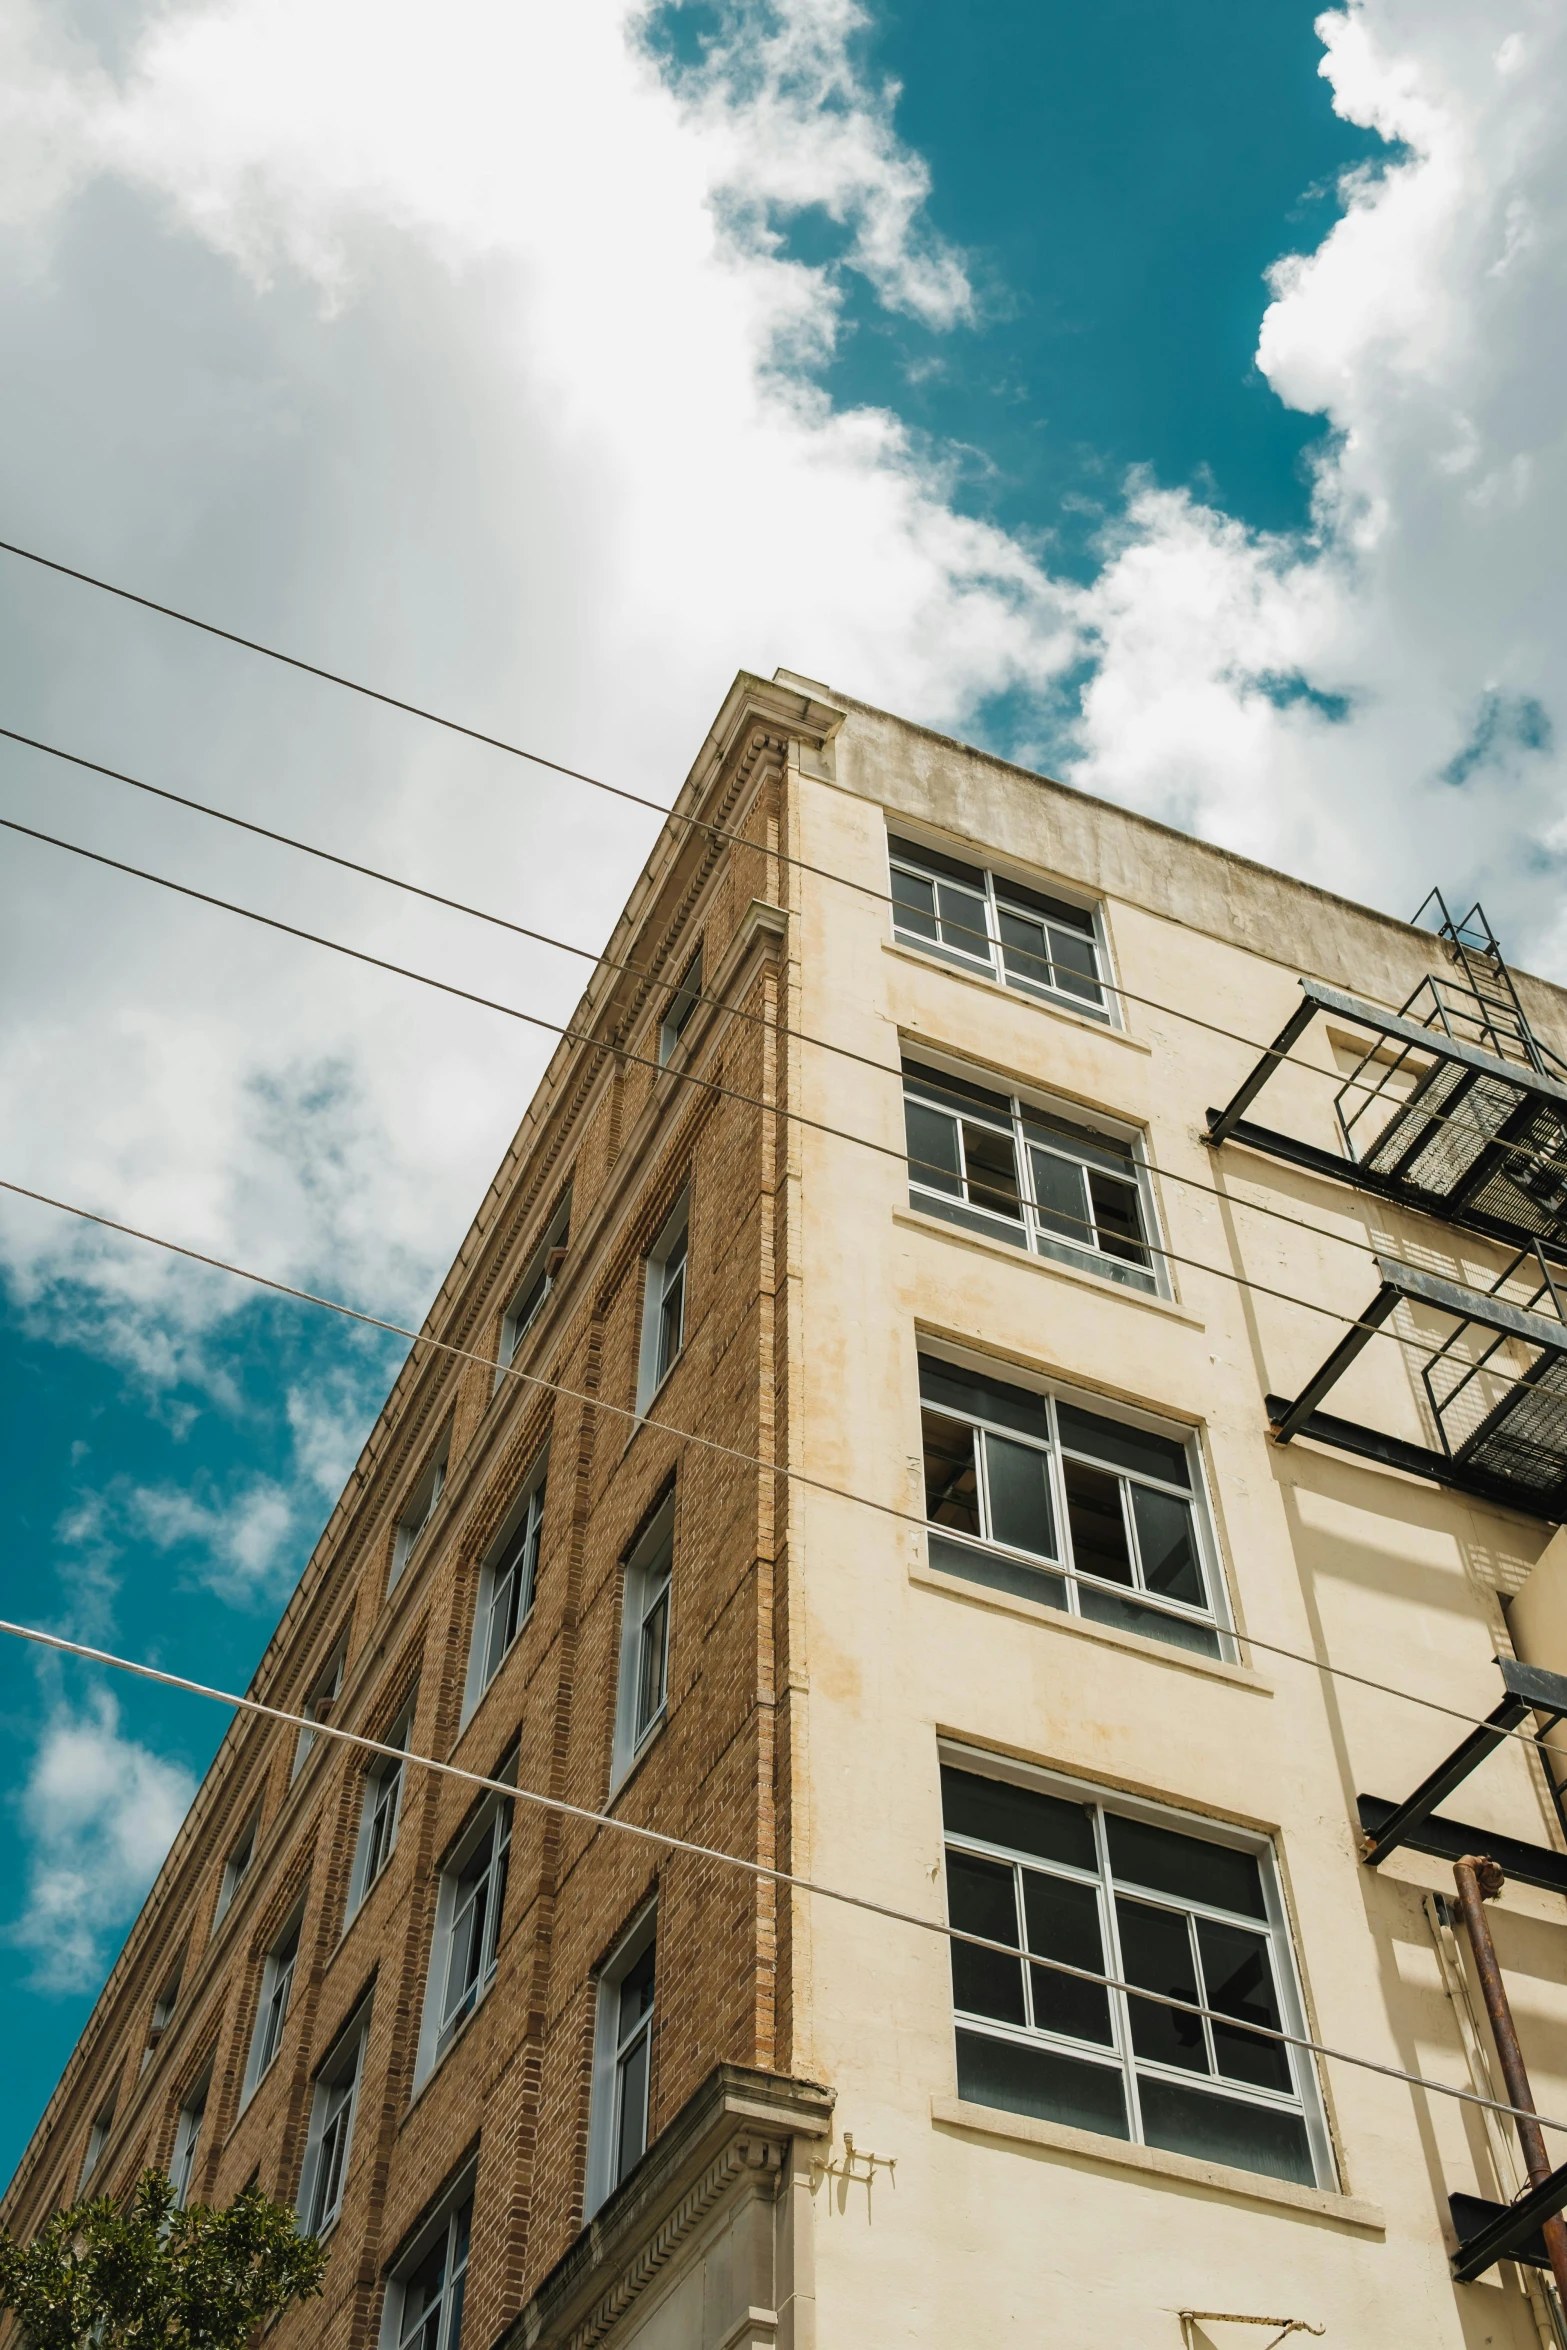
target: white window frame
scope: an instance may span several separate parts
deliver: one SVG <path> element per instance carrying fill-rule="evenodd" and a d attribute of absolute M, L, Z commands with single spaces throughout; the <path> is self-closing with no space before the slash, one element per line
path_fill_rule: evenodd
<path fill-rule="evenodd" d="M 532 1253 L 503 1318 L 495 1383 L 499 1387 L 528 1334 L 544 1310 L 552 1293 L 569 1243 L 572 1189 L 569 1183 Z"/>
<path fill-rule="evenodd" d="M 401 1759 L 383 1755 L 373 1758 L 364 1775 L 360 1817 L 344 1925 L 352 1921 L 395 1851 L 406 1778 L 406 1753 L 411 1736 L 418 1695 L 417 1683 L 379 1743 L 402 1749 Z"/>
<path fill-rule="evenodd" d="M 1276 1851 L 1271 1837 L 1108 1788 L 940 1740 L 939 1761 L 960 1771 L 1092 1807 L 1097 1867 L 1093 1873 L 955 1832 L 943 1827 L 944 1850 L 958 1850 L 1095 1888 L 1105 1974 L 1128 1981 L 1121 1957 L 1115 1907 L 1116 1891 L 1127 1891 L 1141 1904 L 1240 1928 L 1266 1941 L 1282 2030 L 1305 2037 L 1306 2023 L 1293 1939 L 1283 1899 Z M 954 2001 L 955 2028 L 998 2041 L 1048 2049 L 1120 2073 L 1129 2138 L 1113 2142 L 1145 2144 L 1136 2083 L 1142 2077 L 1295 2117 L 1304 2124 L 1317 2187 L 1331 2191 L 1338 2183 L 1320 2087 L 1308 2051 L 1280 2043 L 1293 2085 L 1289 2094 L 1272 2092 L 1226 2075 L 1166 2065 L 1134 2051 L 1128 2017 L 1133 2002 L 1126 1993 L 1107 1992 L 1113 2037 L 1111 2045 L 959 2011 Z M 1228 1911 L 1197 1898 L 1118 1881 L 1109 1855 L 1106 1819 L 1112 1813 L 1247 1854 L 1257 1860 L 1266 1918 Z M 1201 2021 L 1206 2054 L 1212 2061 L 1212 2026 Z"/>
<path fill-rule="evenodd" d="M 247 2103 L 276 2060 L 285 2034 L 302 1939 L 305 1905 L 302 1897 L 272 1940 L 265 1957 L 242 2094 L 242 2104 Z"/>
<path fill-rule="evenodd" d="M 262 1806 L 258 1800 L 241 1832 L 231 1847 L 223 1867 L 214 1914 L 212 1930 L 215 1934 L 226 1916 L 254 1859 L 261 1826 Z"/>
<path fill-rule="evenodd" d="M 405 1502 L 396 1524 L 388 1583 L 388 1592 L 395 1586 L 435 1514 L 445 1489 L 452 1430 L 448 1424 Z"/>
<path fill-rule="evenodd" d="M 340 2215 L 351 2160 L 353 2131 L 370 2021 L 369 2001 L 357 2010 L 316 2075 L 296 2209 L 300 2233 L 318 2238 L 328 2233 Z"/>
<path fill-rule="evenodd" d="M 536 1594 L 549 1459 L 547 1444 L 528 1468 L 520 1493 L 480 1569 L 461 1720 L 464 1727 L 510 1654 L 531 1616 Z"/>
<path fill-rule="evenodd" d="M 144 2072 L 150 2064 L 177 2005 L 185 1958 L 183 1951 L 154 2001 L 146 2039 L 140 2062 L 140 2071 Z"/>
<path fill-rule="evenodd" d="M 672 992 L 659 1026 L 657 1040 L 657 1059 L 661 1068 L 671 1060 L 700 1001 L 703 984 L 703 942 L 699 940 Z"/>
<path fill-rule="evenodd" d="M 1102 906 L 1059 887 L 1047 891 L 924 845 L 908 834 L 888 832 L 892 932 L 898 943 L 1094 1022 L 1120 1027 L 1119 995 L 1115 987 Z M 1070 968 L 1055 952 L 1057 938 L 1086 939 L 1092 949 L 1093 975 L 1081 991 L 1028 972 L 1022 965 L 1040 958 L 1007 936 L 1007 920 L 1038 928 L 1052 970 Z M 898 900 L 898 875 L 910 875 L 933 890 L 932 908 L 918 911 Z M 920 926 L 926 921 L 936 924 L 935 937 Z M 1098 1000 L 1086 988 L 1097 987 Z"/>
<path fill-rule="evenodd" d="M 675 1495 L 671 1493 L 628 1555 L 623 1575 L 620 1648 L 610 1793 L 616 1791 L 667 1720 L 671 1622 Z"/>
<path fill-rule="evenodd" d="M 182 2210 L 187 2207 L 195 2177 L 201 2135 L 211 2091 L 212 2069 L 211 2061 L 181 2103 L 168 2175 L 175 2195 L 175 2208 Z"/>
<path fill-rule="evenodd" d="M 689 1333 L 689 1249 L 691 1192 L 689 1183 L 682 1190 L 646 1257 L 637 1405 L 638 1418 L 645 1415 L 662 1386 L 683 1357 Z M 674 1299 L 678 1322 L 677 1344 L 669 1348 L 666 1306 Z"/>
<path fill-rule="evenodd" d="M 645 2152 L 648 2144 L 652 2038 L 657 2014 L 657 1902 L 655 1897 L 638 1914 L 601 1970 L 596 1989 L 594 2049 L 584 2219 L 591 2219 Z M 622 1984 L 650 1949 L 654 1954 L 653 1998 L 624 2034 L 619 2026 Z M 628 2078 L 640 2100 L 640 2148 L 633 2161 L 617 2171 Z M 639 2091 L 635 2086 L 635 2061 L 645 2055 Z"/>
<path fill-rule="evenodd" d="M 902 1075 L 911 1206 L 965 1230 L 974 1231 L 1142 1294 L 1172 1296 L 1143 1131 L 1128 1123 L 996 1078 L 937 1052 L 918 1047 L 903 1056 Z M 972 1158 L 986 1135 L 1008 1147 L 1019 1212 L 1015 1217 L 983 1203 L 983 1164 Z M 922 1158 L 909 1111 L 947 1120 L 954 1129 L 956 1191 L 939 1184 L 928 1144 Z M 1067 1215 L 1041 1198 L 1036 1155 L 1050 1164 L 1076 1167 L 1083 1176 L 1079 1209 Z M 1133 1243 L 1100 1222 L 1092 1179 L 1132 1194 L 1141 1230 Z M 1145 1263 L 1120 1254 L 1106 1240 L 1142 1250 Z M 1072 1237 L 1073 1219 L 1082 1213 L 1081 1238 Z"/>
<path fill-rule="evenodd" d="M 116 2106 L 116 2096 L 110 2096 L 99 2109 L 91 2123 L 78 2182 L 78 2195 L 85 2189 L 100 2161 L 113 2129 Z"/>
<path fill-rule="evenodd" d="M 994 1531 L 985 1448 L 977 1443 L 974 1457 L 980 1530 L 977 1535 L 927 1518 L 927 1556 L 935 1571 L 960 1575 L 1113 1628 L 1120 1613 L 1143 1620 L 1120 1627 L 1233 1662 L 1237 1653 L 1201 1444 L 1189 1427 L 952 1346 L 920 1337 L 916 1363 L 1021 1392 L 1043 1409 L 1049 1433 L 1021 1427 L 967 1404 L 928 1395 L 922 1369 L 919 1378 L 919 1408 L 953 1423 L 1042 1455 L 1057 1551 L 1054 1559 L 1008 1542 Z M 1076 1564 L 1066 1466 L 1069 1459 L 1118 1478 L 1124 1535 L 1134 1579 L 1129 1585 L 1104 1579 Z M 1207 1603 L 1197 1607 L 1148 1588 L 1133 1487 L 1186 1502 Z M 1181 1447 L 1186 1461 L 1188 1484 L 1101 1456 L 1063 1436 L 1058 1404 Z"/>
<path fill-rule="evenodd" d="M 475 2174 L 470 2166 L 441 2201 L 434 2215 L 421 2225 L 390 2268 L 384 2302 L 378 2350 L 459 2350 L 466 2277 L 470 2263 Z M 407 2287 L 438 2246 L 444 2247 L 443 2276 L 439 2300 L 423 2313 L 422 2323 L 416 2328 L 409 2320 L 405 2307 Z M 427 2331 L 432 2314 L 436 2325 Z"/>
<path fill-rule="evenodd" d="M 311 1686 L 300 1708 L 308 1722 L 328 1719 L 333 1705 L 341 1692 L 345 1676 L 350 1632 L 346 1628 Z M 290 1773 L 291 1782 L 298 1776 L 316 1741 L 316 1732 L 307 1726 L 299 1730 Z"/>
<path fill-rule="evenodd" d="M 415 2082 L 416 2089 L 440 2063 L 486 1997 L 497 1975 L 505 1908 L 514 1804 L 496 1795 L 485 1802 L 459 1838 L 440 1871 Z M 453 1962 L 460 1945 L 464 1950 L 464 1979 L 456 1997 L 452 1993 Z M 495 1776 L 512 1780 L 516 1769 L 514 1756 Z"/>

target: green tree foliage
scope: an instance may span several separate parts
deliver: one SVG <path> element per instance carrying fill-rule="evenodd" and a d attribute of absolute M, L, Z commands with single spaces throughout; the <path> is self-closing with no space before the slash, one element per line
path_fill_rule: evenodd
<path fill-rule="evenodd" d="M 25 2247 L 0 2230 L 0 2308 L 15 2312 L 27 2350 L 243 2350 L 258 2325 L 297 2301 L 320 2293 L 328 2254 L 316 2240 L 299 2236 L 295 2214 L 251 2185 L 223 2210 L 194 2204 L 179 2210 L 165 2175 L 149 2169 L 139 2180 L 127 2205 L 118 2209 L 108 2197 L 85 2201 L 52 2217 Z"/>

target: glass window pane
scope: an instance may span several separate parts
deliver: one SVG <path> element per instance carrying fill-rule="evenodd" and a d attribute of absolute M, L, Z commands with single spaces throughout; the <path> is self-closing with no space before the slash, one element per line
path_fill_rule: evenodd
<path fill-rule="evenodd" d="M 1265 1920 L 1267 1915 L 1258 1860 L 1251 1853 L 1115 1813 L 1106 1813 L 1112 1868 L 1118 1880 Z"/>
<path fill-rule="evenodd" d="M 1162 1437 L 1062 1401 L 1057 1407 L 1062 1445 L 1108 1464 L 1189 1488 L 1190 1472 L 1185 1445 L 1177 1440 Z"/>
<path fill-rule="evenodd" d="M 650 2033 L 644 2031 L 620 2064 L 620 2101 L 614 2175 L 617 2185 L 641 2157 L 646 2148 L 650 2047 Z"/>
<path fill-rule="evenodd" d="M 1168 2081 L 1141 2077 L 1138 2084 L 1144 2139 L 1152 2146 L 1210 2161 L 1225 2163 L 1310 2186 L 1316 2183 L 1306 2126 L 1298 2114 L 1245 2104 Z"/>
<path fill-rule="evenodd" d="M 1093 1247 L 1095 1238 L 1086 1186 L 1086 1172 L 1078 1163 L 1036 1148 L 1030 1153 L 1033 1182 L 1040 1223 L 1049 1230 L 1081 1247 Z"/>
<path fill-rule="evenodd" d="M 1057 1148 L 1064 1144 L 1068 1155 L 1081 1159 L 1084 1163 L 1124 1177 L 1136 1165 L 1130 1142 L 1100 1129 L 1086 1127 L 1053 1111 L 1025 1106 L 1022 1112 L 1025 1124 L 1032 1134 L 1050 1137 Z"/>
<path fill-rule="evenodd" d="M 1199 1919 L 1197 1933 L 1209 2005 L 1236 2017 L 1278 2029 L 1282 2026 L 1268 1945 L 1264 1937 L 1233 1926 Z M 1263 2039 L 1227 2025 L 1213 2025 L 1217 2069 L 1223 2076 L 1288 2095 L 1293 2087 L 1288 2049 L 1282 2043 Z"/>
<path fill-rule="evenodd" d="M 1049 934 L 1056 985 L 1081 1000 L 1099 1004 L 1104 998 L 1098 979 L 1096 946 L 1093 939 L 1074 929 L 1068 930 L 1051 923 Z"/>
<path fill-rule="evenodd" d="M 1005 970 L 1008 978 L 1029 986 L 1049 987 L 1052 979 L 1047 937 L 1042 922 L 1025 920 L 1002 909 L 998 915 Z"/>
<path fill-rule="evenodd" d="M 1014 1873 L 1009 1867 L 949 1848 L 947 1856 L 950 1923 L 962 1931 L 1013 1945 L 1018 1941 Z M 955 2006 L 960 2010 L 1023 2026 L 1027 2022 L 1021 1964 L 1002 1955 L 954 1940 L 950 1942 Z"/>
<path fill-rule="evenodd" d="M 980 1776 L 945 1764 L 941 1772 L 944 1820 L 950 1831 L 1097 1874 L 1095 1842 L 1089 1807 L 1003 1781 Z"/>
<path fill-rule="evenodd" d="M 957 1575 L 987 1588 L 1001 1590 L 1051 1608 L 1067 1610 L 1068 1604 L 1064 1573 L 1017 1558 L 993 1548 L 966 1545 L 932 1534 L 928 1539 L 930 1566 L 942 1572 Z"/>
<path fill-rule="evenodd" d="M 1193 2003 L 1200 2003 L 1188 1916 L 1124 1898 L 1117 1897 L 1116 1913 L 1126 1981 Z M 1201 2018 L 1138 1998 L 1127 1999 L 1133 2047 L 1139 2057 L 1204 2073 L 1209 2069 Z"/>
<path fill-rule="evenodd" d="M 956 1121 L 947 1115 L 911 1101 L 905 1101 L 906 1141 L 911 1182 L 960 1197 L 962 1188 Z"/>
<path fill-rule="evenodd" d="M 1089 1170 L 1087 1180 L 1099 1245 L 1105 1252 L 1128 1262 L 1146 1264 L 1150 1255 L 1144 1241 L 1141 1203 L 1136 1184 Z"/>
<path fill-rule="evenodd" d="M 1189 1502 L 1144 1486 L 1132 1486 L 1131 1497 L 1144 1581 L 1149 1590 L 1195 1606 L 1205 1605 L 1206 1598 Z"/>
<path fill-rule="evenodd" d="M 935 888 L 931 881 L 893 867 L 891 873 L 891 893 L 894 903 L 894 925 L 896 930 L 934 941 L 938 934 L 935 916 Z"/>
<path fill-rule="evenodd" d="M 934 1523 L 977 1536 L 981 1532 L 974 1430 L 967 1424 L 927 1410 L 921 1416 L 927 1518 Z"/>
<path fill-rule="evenodd" d="M 1098 2065 L 1049 2049 L 1019 2045 L 960 2028 L 957 2033 L 958 2081 L 960 2097 L 995 2108 L 1034 2116 L 1124 2140 L 1129 2137 L 1122 2075 L 1118 2065 Z"/>
<path fill-rule="evenodd" d="M 943 879 L 935 886 L 942 943 L 961 953 L 988 963 L 992 956 L 987 932 L 985 899 Z"/>
<path fill-rule="evenodd" d="M 1014 1219 L 1022 1219 L 1015 1146 L 1010 1135 L 963 1121 L 963 1143 L 967 1177 L 967 1196 L 974 1204 Z"/>
<path fill-rule="evenodd" d="M 1050 1434 L 1049 1407 L 1044 1396 L 974 1375 L 931 1357 L 920 1356 L 920 1393 L 924 1400 L 1048 1440 Z"/>
<path fill-rule="evenodd" d="M 1012 1113 L 1009 1097 L 947 1073 L 931 1069 L 909 1058 L 904 1058 L 902 1066 L 907 1088 L 935 1103 L 962 1111 L 976 1108 L 1009 1126 Z"/>
<path fill-rule="evenodd" d="M 1028 1948 L 1036 1954 L 1105 1974 L 1096 1887 L 1025 1869 L 1023 1883 Z M 1102 1987 L 1033 1967 L 1029 1969 L 1035 2027 L 1107 2045 L 1113 2044 L 1108 1993 Z"/>
<path fill-rule="evenodd" d="M 987 1482 L 992 1536 L 996 1540 L 1044 1557 L 1056 1557 L 1057 1549 L 1048 1477 L 1048 1457 L 1043 1451 L 988 1433 L 983 1438 L 987 1468 Z"/>
<path fill-rule="evenodd" d="M 1122 1512 L 1120 1479 L 1107 1472 L 1069 1458 L 1062 1463 L 1074 1565 L 1083 1572 L 1129 1586 L 1133 1583 L 1133 1570 Z"/>
<path fill-rule="evenodd" d="M 1078 1586 L 1078 1603 L 1082 1617 L 1195 1653 L 1217 1658 L 1223 1653 L 1219 1635 L 1210 1623 L 1175 1615 L 1083 1581 Z"/>

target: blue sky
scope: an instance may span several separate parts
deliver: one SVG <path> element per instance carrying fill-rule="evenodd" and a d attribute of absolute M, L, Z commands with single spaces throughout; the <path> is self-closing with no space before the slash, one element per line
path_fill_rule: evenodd
<path fill-rule="evenodd" d="M 439 34 L 412 0 L 276 0 L 69 13 L 2 0 L 20 62 L 0 240 L 0 531 L 668 798 L 737 665 L 797 667 L 1406 914 L 1433 880 L 1481 885 L 1524 959 L 1559 972 L 1563 802 L 1553 656 L 1564 598 L 1558 304 L 1542 293 L 1560 213 L 1560 40 L 1533 4 L 1504 35 L 1480 6 L 1359 0 L 1319 32 L 1295 0 L 948 7 L 775 0 L 644 13 L 623 0 L 553 10 L 481 0 Z M 16 843 L 4 863 L 3 1173 L 394 1316 L 418 1320 L 521 1113 L 544 1054 L 527 1033 Z M 0 1208 L 5 1421 L 13 1509 L 3 1611 L 225 1685 L 245 1683 L 395 1369 L 400 1347 L 13 1205 Z M 641 819 L 0 559 L 0 719 L 597 945 L 650 842 Z M 0 2089 L 0 2171 L 22 2148 L 225 1718 L 212 1708 L 4 1645 L 2 1985 L 18 2029 Z M 320 874 L 7 748 L 0 769 L 6 811 L 567 1018 L 579 968 Z"/>

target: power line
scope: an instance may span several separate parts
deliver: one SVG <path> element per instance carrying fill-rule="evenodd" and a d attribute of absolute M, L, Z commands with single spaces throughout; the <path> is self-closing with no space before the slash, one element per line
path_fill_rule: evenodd
<path fill-rule="evenodd" d="M 573 1401 L 625 1420 L 638 1422 L 636 1410 L 514 1365 L 499 1366 L 487 1355 L 423 1333 L 160 1236 L 155 1235 L 0 1177 L 0 1189 L 298 1302 L 308 1304 L 469 1363 L 567 1401 Z M 926 1517 L 674 1425 L 646 1415 L 640 1422 L 677 1440 L 741 1465 L 883 1516 L 928 1535 L 930 1522 Z M 1297 1662 L 1326 1675 L 1411 1704 L 1468 1727 L 1497 1728 L 1488 1719 L 1270 1641 L 1254 1633 L 1216 1626 L 1243 1646 Z M 1549 1740 L 1516 1726 L 1500 1734 L 1544 1751 Z M 1138 1593 L 1138 1604 L 1160 1613 L 1158 1602 Z"/>
<path fill-rule="evenodd" d="M 661 1074 L 661 1064 L 651 1057 L 400 964 L 85 847 L 1 816 L 0 827 L 284 934 L 559 1036 L 563 1039 Z M 1161 1241 L 1149 1249 L 1171 1262 L 1353 1328 L 1379 1331 L 1404 1349 L 1435 1356 L 1444 1350 L 1417 1338 L 1282 1290 L 1230 1269 L 1214 1266 L 1169 1248 Z M 677 1081 L 794 1123 L 806 1129 L 896 1161 L 902 1167 L 927 1164 L 910 1160 L 908 1149 L 878 1142 L 691 1071 L 678 1071 Z M 1067 1216 L 1090 1232 L 1088 1218 Z"/>
<path fill-rule="evenodd" d="M 931 1934 L 1177 2012 L 1184 2013 L 1510 2117 L 1532 2119 L 1545 2128 L 1567 2133 L 1567 2123 L 1417 2074 L 1278 2027 L 1259 2024 L 1235 2014 L 983 1936 L 836 1887 L 515 1784 L 393 1746 L 323 1720 L 317 1720 L 24 1625 L 0 1619 L 0 1633 L 93 1662 L 248 1713 L 409 1766 L 447 1776 L 499 1797 L 625 1834 L 683 1856 L 730 1867 L 775 1886 L 827 1900 Z"/>

